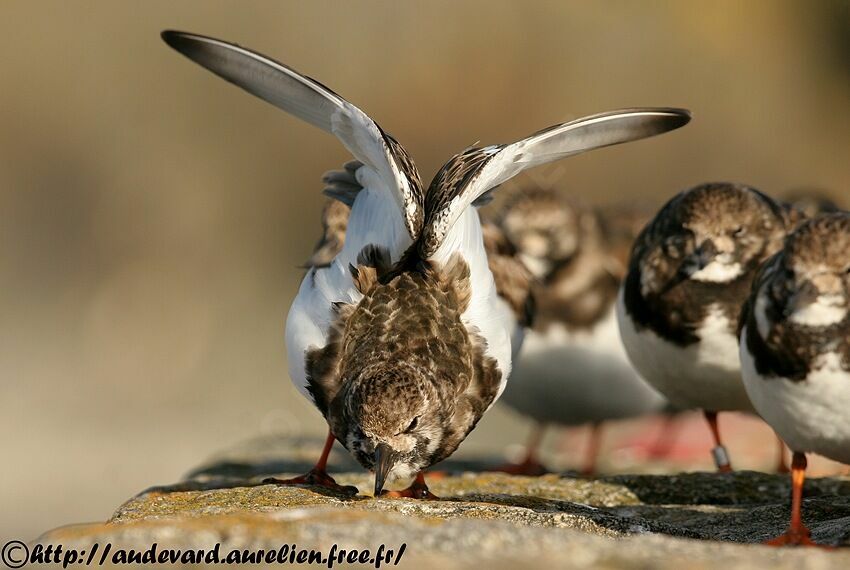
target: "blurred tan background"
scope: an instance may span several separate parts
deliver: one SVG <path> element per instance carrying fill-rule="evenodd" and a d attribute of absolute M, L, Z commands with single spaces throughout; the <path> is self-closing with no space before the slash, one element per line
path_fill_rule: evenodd
<path fill-rule="evenodd" d="M 314 244 L 321 205 L 319 175 L 349 158 L 335 139 L 231 87 L 168 49 L 157 36 L 163 28 L 185 29 L 229 39 L 269 54 L 317 78 L 363 108 L 409 149 L 427 179 L 449 155 L 475 142 L 507 142 L 557 122 L 616 107 L 650 105 L 684 106 L 694 110 L 693 124 L 671 135 L 578 157 L 536 175 L 590 201 L 634 200 L 654 205 L 687 186 L 713 178 L 746 182 L 775 195 L 800 185 L 822 188 L 840 201 L 850 192 L 850 4 L 847 0 L 715 2 L 487 2 L 458 3 L 86 2 L 4 2 L 0 30 L 0 507 L 0 536 L 29 538 L 57 524 L 105 518 L 124 499 L 150 485 L 171 482 L 218 449 L 262 433 L 321 433 L 324 422 L 288 383 L 283 346 L 284 317 L 302 276 L 298 267 Z M 523 423 L 498 408 L 473 433 L 471 446 L 524 438 Z"/>

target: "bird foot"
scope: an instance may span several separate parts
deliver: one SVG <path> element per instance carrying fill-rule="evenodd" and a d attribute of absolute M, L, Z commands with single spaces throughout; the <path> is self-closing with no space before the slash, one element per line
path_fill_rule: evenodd
<path fill-rule="evenodd" d="M 818 544 L 811 540 L 809 528 L 802 527 L 797 529 L 793 528 L 789 528 L 784 534 L 764 542 L 765 545 L 778 547 L 785 546 L 798 546 L 815 547 L 829 549 L 832 547 Z"/>
<path fill-rule="evenodd" d="M 356 487 L 348 485 L 339 485 L 325 470 L 314 468 L 304 475 L 288 479 L 279 479 L 271 477 L 263 480 L 263 484 L 272 484 L 284 486 L 300 486 L 319 487 L 331 490 L 338 493 L 353 496 L 359 492 Z"/>
<path fill-rule="evenodd" d="M 414 481 L 408 488 L 396 491 L 383 491 L 380 495 L 380 497 L 387 498 L 410 498 L 428 500 L 439 500 L 439 497 L 431 493 L 426 484 Z"/>
<path fill-rule="evenodd" d="M 495 467 L 490 471 L 504 473 L 512 475 L 531 476 L 540 476 L 551 472 L 541 463 L 533 458 L 528 458 L 520 463 L 508 463 Z"/>

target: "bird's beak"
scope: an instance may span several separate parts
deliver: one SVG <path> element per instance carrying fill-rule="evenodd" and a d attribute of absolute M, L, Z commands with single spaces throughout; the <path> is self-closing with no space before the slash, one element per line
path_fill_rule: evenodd
<path fill-rule="evenodd" d="M 805 310 L 815 304 L 823 310 L 833 311 L 837 314 L 843 314 L 846 309 L 847 301 L 847 294 L 840 276 L 824 272 L 815 275 L 798 285 L 795 292 L 790 298 L 785 310 L 786 317 Z"/>
<path fill-rule="evenodd" d="M 374 496 L 379 496 L 382 491 L 387 476 L 391 470 L 396 460 L 396 452 L 388 445 L 384 443 L 379 443 L 375 449 L 375 459 L 374 463 L 375 479 Z"/>
<path fill-rule="evenodd" d="M 705 240 L 700 246 L 696 248 L 685 263 L 684 268 L 687 273 L 691 274 L 699 272 L 711 263 L 718 253 L 717 248 L 711 240 Z"/>
<path fill-rule="evenodd" d="M 683 261 L 674 277 L 668 283 L 663 292 L 666 292 L 690 278 L 694 274 L 699 272 L 712 262 L 717 252 L 715 246 L 710 240 L 706 240 L 698 247 Z"/>

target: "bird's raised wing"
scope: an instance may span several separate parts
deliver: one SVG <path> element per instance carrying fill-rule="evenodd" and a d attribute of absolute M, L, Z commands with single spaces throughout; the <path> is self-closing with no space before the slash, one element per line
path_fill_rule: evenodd
<path fill-rule="evenodd" d="M 161 36 L 167 44 L 193 61 L 241 88 L 315 126 L 336 136 L 358 161 L 372 168 L 385 188 L 380 189 L 390 193 L 398 208 L 410 237 L 416 240 L 421 229 L 424 217 L 422 185 L 417 169 L 400 144 L 383 130 L 362 111 L 320 83 L 266 56 L 231 43 L 195 34 L 175 31 L 164 31 Z"/>
<path fill-rule="evenodd" d="M 420 257 L 428 259 L 437 250 L 448 232 L 466 208 L 485 193 L 527 169 L 586 151 L 649 137 L 681 127 L 689 122 L 690 114 L 687 110 L 667 108 L 643 108 L 619 110 L 586 117 L 547 128 L 515 143 L 468 149 L 449 160 L 436 175 L 429 188 L 425 202 L 425 223 L 418 244 Z"/>

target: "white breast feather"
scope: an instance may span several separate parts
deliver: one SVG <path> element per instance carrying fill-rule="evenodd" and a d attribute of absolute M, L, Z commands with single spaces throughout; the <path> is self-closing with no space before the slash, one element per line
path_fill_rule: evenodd
<path fill-rule="evenodd" d="M 751 411 L 751 405 L 741 380 L 737 341 L 730 331 L 728 319 L 718 307 L 711 307 L 704 323 L 697 333 L 701 340 L 684 348 L 662 338 L 649 329 L 638 330 L 626 311 L 621 288 L 617 306 L 619 324 L 624 345 L 632 362 L 642 377 L 675 404 L 681 407 L 706 409 L 717 411 Z"/>
<path fill-rule="evenodd" d="M 814 452 L 844 463 L 850 463 L 850 374 L 842 368 L 839 354 L 827 353 L 814 363 L 812 370 L 804 381 L 793 381 L 779 377 L 762 378 L 756 371 L 754 359 L 747 348 L 745 340 L 747 329 L 745 326 L 741 334 L 742 339 L 740 353 L 744 383 L 756 410 L 789 446 L 792 450 L 800 452 Z"/>

